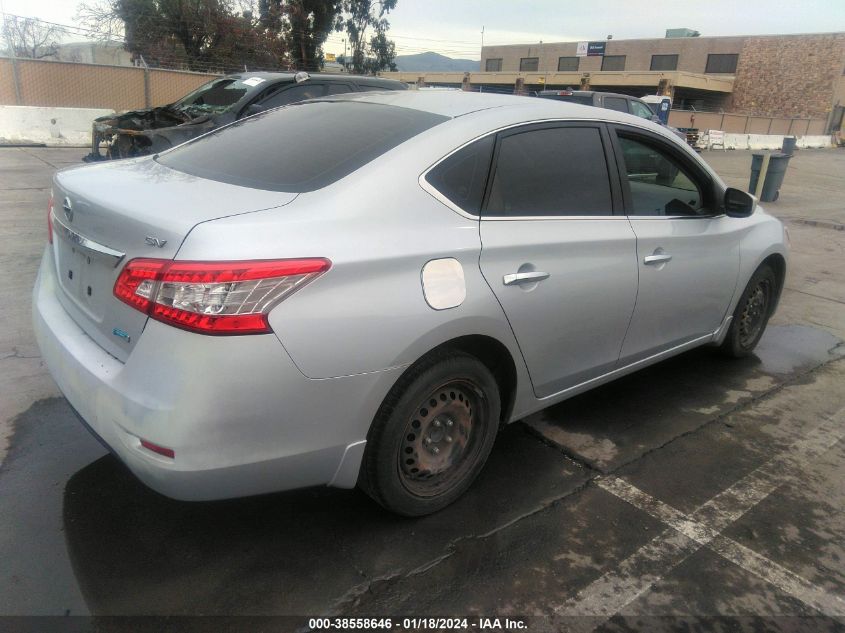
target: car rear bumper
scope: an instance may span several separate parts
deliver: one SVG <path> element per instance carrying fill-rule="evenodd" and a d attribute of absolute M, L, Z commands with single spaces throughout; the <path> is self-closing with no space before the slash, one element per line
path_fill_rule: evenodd
<path fill-rule="evenodd" d="M 66 398 L 91 430 L 148 486 L 170 497 L 187 500 L 217 499 L 243 496 L 323 484 L 349 488 L 355 485 L 368 429 L 379 404 L 401 370 L 397 369 L 326 380 L 311 380 L 302 375 L 274 335 L 219 337 L 198 335 L 150 320 L 125 364 L 110 355 L 78 326 L 60 304 L 52 252 L 47 248 L 33 292 L 33 317 L 37 341 L 48 369 Z M 142 439 L 175 451 L 173 460 L 152 452 L 140 444 Z"/>

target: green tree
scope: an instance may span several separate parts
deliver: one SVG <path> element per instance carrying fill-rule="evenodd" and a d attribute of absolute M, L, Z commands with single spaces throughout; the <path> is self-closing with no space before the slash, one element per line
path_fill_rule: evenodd
<path fill-rule="evenodd" d="M 287 43 L 282 22 L 269 20 L 261 10 L 265 2 L 261 0 L 258 12 L 249 0 L 242 0 L 237 9 L 233 0 L 103 0 L 95 4 L 85 4 L 80 7 L 78 19 L 103 37 L 114 38 L 116 30 L 115 22 L 122 24 L 124 43 L 127 50 L 142 57 L 149 66 L 184 67 L 200 71 L 226 71 L 261 68 L 276 69 L 289 66 L 287 55 Z"/>
<path fill-rule="evenodd" d="M 339 15 L 341 8 L 341 0 L 287 0 L 280 11 L 285 18 L 284 30 L 290 58 L 294 68 L 312 71 L 319 70 L 323 62 L 322 46 L 329 34 L 337 28 Z"/>
<path fill-rule="evenodd" d="M 395 70 L 395 44 L 386 38 L 390 24 L 385 16 L 396 6 L 398 0 L 343 0 L 343 8 L 344 16 L 341 28 L 345 29 L 350 43 L 352 52 L 351 59 L 353 72 L 362 74 L 367 73 L 375 74 L 377 71 L 386 69 Z M 373 34 L 368 38 L 368 32 L 371 28 Z"/>

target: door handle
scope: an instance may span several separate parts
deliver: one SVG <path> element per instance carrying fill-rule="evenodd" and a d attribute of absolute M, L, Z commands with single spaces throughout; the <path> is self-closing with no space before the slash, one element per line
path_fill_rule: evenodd
<path fill-rule="evenodd" d="M 537 282 L 547 279 L 550 275 L 548 272 L 532 271 L 531 272 L 527 272 L 508 274 L 503 276 L 503 282 L 506 286 Z"/>
<path fill-rule="evenodd" d="M 645 256 L 642 262 L 646 265 L 655 265 L 671 261 L 672 256 L 668 254 L 652 254 L 654 255 Z"/>

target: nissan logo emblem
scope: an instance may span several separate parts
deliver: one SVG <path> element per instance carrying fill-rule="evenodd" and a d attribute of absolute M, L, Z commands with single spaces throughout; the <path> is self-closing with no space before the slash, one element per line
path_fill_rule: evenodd
<path fill-rule="evenodd" d="M 73 216 L 74 214 L 71 202 L 69 198 L 65 197 L 63 202 L 63 206 L 62 206 L 65 216 L 69 222 L 73 220 Z"/>

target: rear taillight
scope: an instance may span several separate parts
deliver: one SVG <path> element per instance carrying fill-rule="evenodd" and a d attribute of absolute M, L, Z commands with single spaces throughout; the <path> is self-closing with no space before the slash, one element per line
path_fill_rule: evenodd
<path fill-rule="evenodd" d="M 54 200 L 52 192 L 51 193 L 48 203 L 47 219 L 48 233 L 48 240 L 49 244 L 53 244 L 53 238 L 52 217 Z"/>
<path fill-rule="evenodd" d="M 282 300 L 329 269 L 332 262 L 322 258 L 303 259 L 208 262 L 163 260 L 159 259 L 133 259 L 125 265 L 114 286 L 114 293 L 117 298 L 154 319 L 185 329 L 206 334 L 250 334 L 271 332 L 267 317 L 270 310 Z"/>

